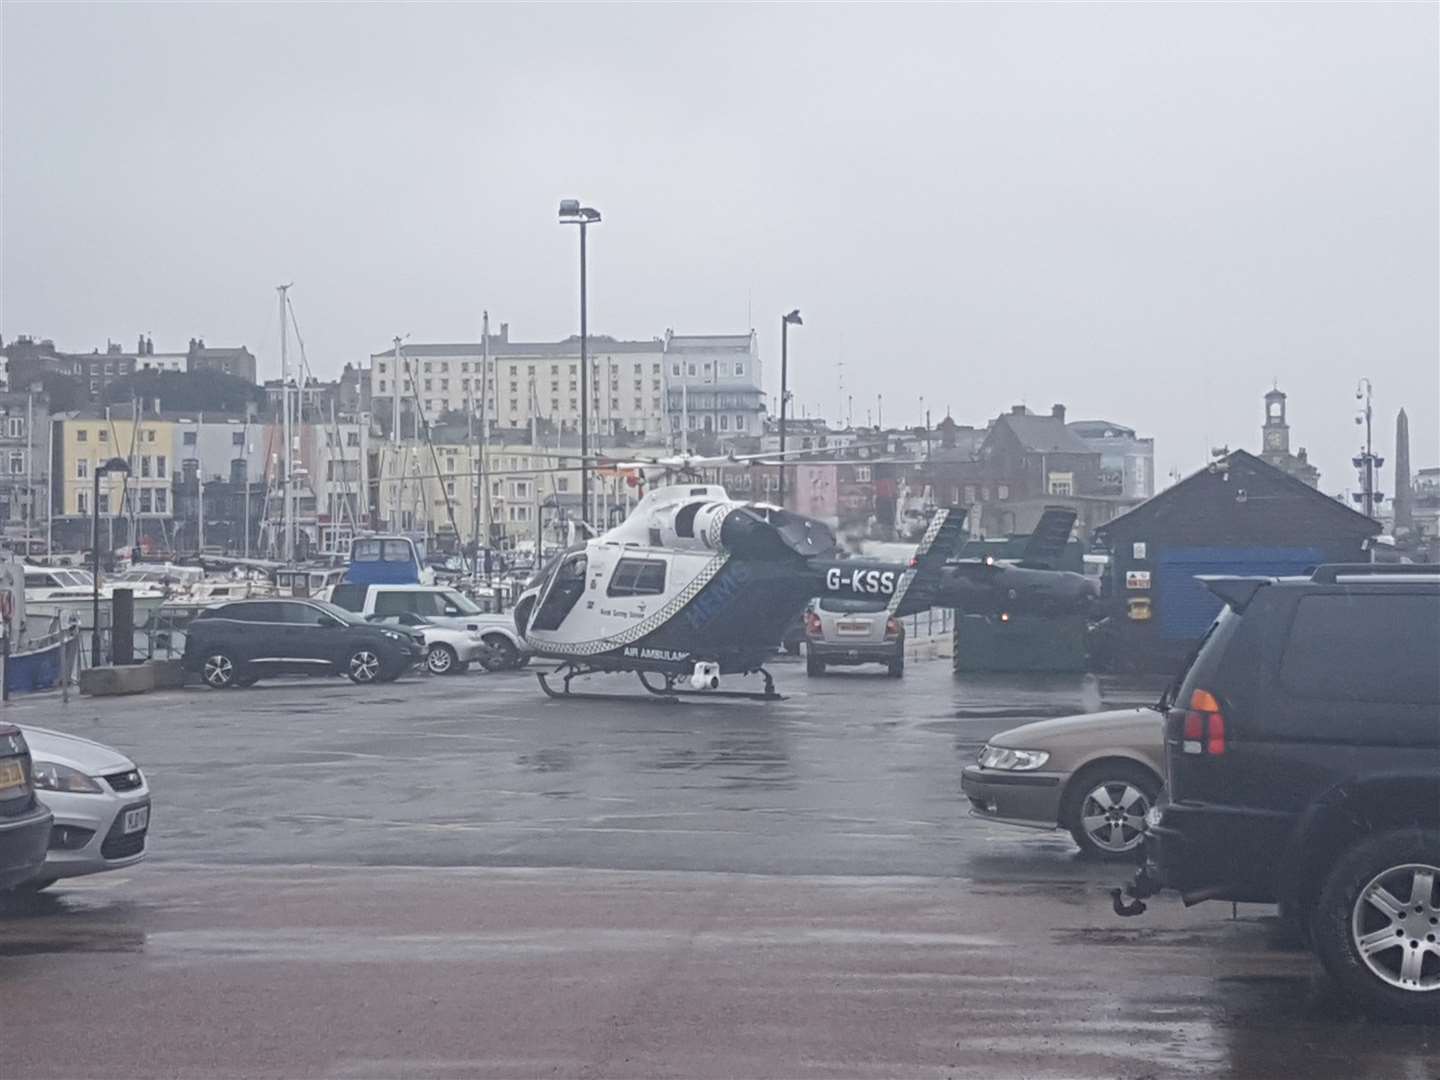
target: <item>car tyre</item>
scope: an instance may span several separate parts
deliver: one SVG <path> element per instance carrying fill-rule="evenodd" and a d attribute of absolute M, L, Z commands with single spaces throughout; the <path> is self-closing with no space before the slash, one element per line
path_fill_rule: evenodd
<path fill-rule="evenodd" d="M 443 643 L 436 643 L 428 646 L 425 657 L 425 666 L 430 673 L 436 675 L 447 675 L 458 674 L 462 668 L 456 652 L 450 645 Z"/>
<path fill-rule="evenodd" d="M 905 662 L 903 654 L 888 662 L 887 672 L 889 677 L 897 679 L 903 677 L 905 666 Z"/>
<path fill-rule="evenodd" d="M 786 655 L 795 656 L 799 654 L 800 650 L 800 643 L 797 641 L 787 641 L 783 643 L 783 650 Z"/>
<path fill-rule="evenodd" d="M 1160 779 L 1145 767 L 1129 761 L 1116 760 L 1092 763 L 1070 778 L 1062 803 L 1060 824 L 1069 830 L 1084 857 L 1099 860 L 1136 861 L 1142 844 L 1145 815 L 1154 804 L 1162 785 Z"/>
<path fill-rule="evenodd" d="M 348 658 L 346 666 L 346 675 L 355 684 L 365 684 L 380 681 L 383 673 L 381 661 L 379 655 L 369 648 L 359 648 L 352 652 Z"/>
<path fill-rule="evenodd" d="M 1366 836 L 1341 853 L 1322 884 L 1311 922 L 1311 938 L 1322 965 L 1346 994 L 1380 1015 L 1432 1023 L 1440 1021 L 1440 830 L 1414 828 Z"/>
<path fill-rule="evenodd" d="M 826 665 L 824 661 L 818 659 L 811 653 L 807 651 L 806 668 L 807 676 L 817 677 L 825 675 L 826 671 Z"/>
<path fill-rule="evenodd" d="M 228 689 L 236 686 L 241 675 L 241 669 L 236 660 L 229 653 L 218 652 L 205 657 L 201 666 L 202 679 L 211 689 Z"/>
<path fill-rule="evenodd" d="M 488 663 L 482 661 L 487 670 L 510 670 L 521 666 L 521 651 L 505 636 L 493 633 L 482 637 L 482 642 L 492 650 L 491 658 Z"/>

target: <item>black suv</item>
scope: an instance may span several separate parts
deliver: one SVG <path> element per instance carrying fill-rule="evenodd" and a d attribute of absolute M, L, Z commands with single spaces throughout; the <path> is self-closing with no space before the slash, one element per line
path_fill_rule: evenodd
<path fill-rule="evenodd" d="M 251 686 L 263 676 L 285 673 L 316 674 L 345 674 L 355 683 L 391 682 L 422 658 L 423 646 L 415 634 L 400 628 L 376 626 L 333 604 L 318 600 L 276 599 L 243 601 L 221 605 L 201 612 L 188 628 L 183 662 L 187 670 L 199 672 L 208 686 L 218 689 Z"/>
<path fill-rule="evenodd" d="M 1137 898 L 1171 887 L 1188 903 L 1214 899 L 1275 904 L 1301 928 L 1332 977 L 1354 996 L 1391 1014 L 1440 1017 L 1440 566 L 1328 565 L 1306 578 L 1200 578 L 1226 605 L 1179 680 L 1165 716 L 1166 795 L 1150 816 L 1145 844 L 1146 864 L 1129 890 Z"/>

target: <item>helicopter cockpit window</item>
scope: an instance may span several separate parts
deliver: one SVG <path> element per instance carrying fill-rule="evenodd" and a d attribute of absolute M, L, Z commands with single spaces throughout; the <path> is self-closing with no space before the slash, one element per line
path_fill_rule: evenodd
<path fill-rule="evenodd" d="M 619 559 L 607 589 L 607 595 L 611 597 L 655 595 L 663 593 L 665 588 L 666 564 L 662 559 Z"/>
<path fill-rule="evenodd" d="M 567 556 L 560 565 L 531 626 L 535 630 L 556 630 L 584 593 L 587 564 L 586 555 L 582 552 Z"/>
<path fill-rule="evenodd" d="M 695 502 L 684 505 L 675 515 L 675 530 L 677 537 L 688 538 L 694 538 L 694 520 L 699 511 L 705 504 L 701 502 Z"/>

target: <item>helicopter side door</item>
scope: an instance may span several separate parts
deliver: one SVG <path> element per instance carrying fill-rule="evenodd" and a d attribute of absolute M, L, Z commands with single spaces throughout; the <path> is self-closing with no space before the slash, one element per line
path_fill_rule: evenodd
<path fill-rule="evenodd" d="M 565 557 L 558 567 L 530 625 L 531 629 L 543 631 L 556 631 L 586 591 L 587 556 L 582 550 Z"/>

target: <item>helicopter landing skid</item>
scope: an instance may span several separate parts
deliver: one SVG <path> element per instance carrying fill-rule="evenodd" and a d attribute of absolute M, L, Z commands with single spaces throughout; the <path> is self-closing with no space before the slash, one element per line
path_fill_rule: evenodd
<path fill-rule="evenodd" d="M 548 671 L 535 671 L 537 680 L 548 697 L 558 700 L 603 700 L 628 701 L 679 704 L 678 695 L 654 689 L 646 685 L 647 694 L 640 695 L 632 694 L 573 691 L 570 687 L 571 680 L 580 676 L 592 674 L 609 674 L 607 670 L 565 663 Z M 563 686 L 558 690 L 550 685 L 546 678 L 557 675 L 563 677 Z"/>
<path fill-rule="evenodd" d="M 736 700 L 769 701 L 779 701 L 785 698 L 775 690 L 773 676 L 764 667 L 757 670 L 764 680 L 764 690 L 759 692 L 751 691 L 706 690 L 683 689 L 676 685 L 677 675 L 665 674 L 666 685 L 662 688 L 651 685 L 643 671 L 637 671 L 638 678 L 647 691 L 654 695 L 675 698 L 722 698 Z"/>
<path fill-rule="evenodd" d="M 783 696 L 776 692 L 772 675 L 763 668 L 758 669 L 764 680 L 764 690 L 759 692 L 747 691 L 699 690 L 686 689 L 676 686 L 677 676 L 666 673 L 664 687 L 654 685 L 648 680 L 644 671 L 636 670 L 636 675 L 647 693 L 643 695 L 576 691 L 569 687 L 575 677 L 593 674 L 611 674 L 611 670 L 567 663 L 546 671 L 535 671 L 537 680 L 548 697 L 558 700 L 622 700 L 678 704 L 682 698 L 719 698 L 770 702 L 784 700 Z M 558 689 L 549 683 L 548 678 L 559 675 L 563 681 L 562 687 Z"/>

